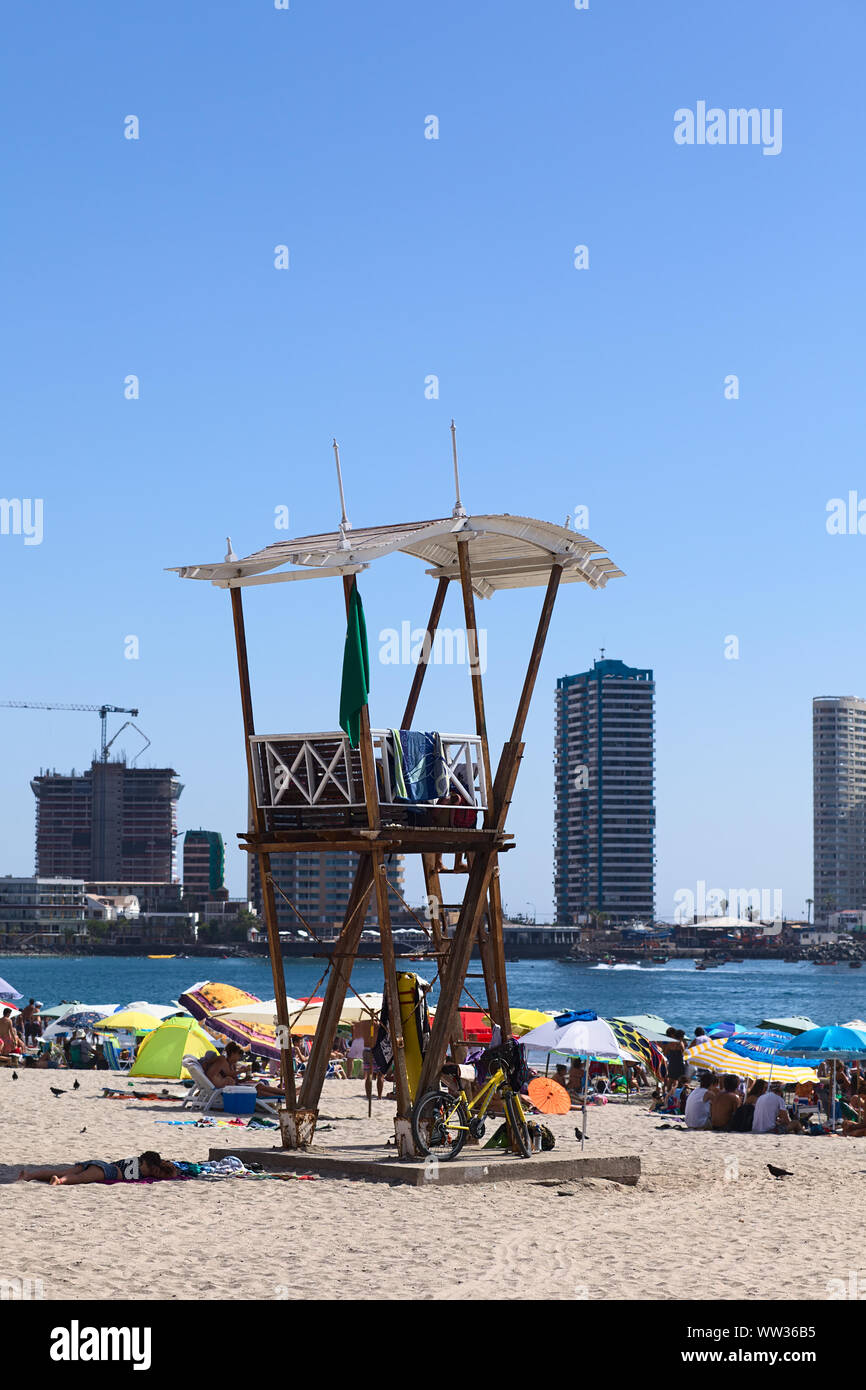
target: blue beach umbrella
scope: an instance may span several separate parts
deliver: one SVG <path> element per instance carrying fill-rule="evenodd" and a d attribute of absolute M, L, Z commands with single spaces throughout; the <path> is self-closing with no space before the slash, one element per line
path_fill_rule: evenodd
<path fill-rule="evenodd" d="M 856 1029 L 838 1025 L 830 1025 L 812 1029 L 786 1041 L 778 1050 L 780 1056 L 795 1053 L 799 1056 L 813 1058 L 819 1061 L 830 1060 L 863 1060 L 866 1056 L 866 1032 Z"/>
<path fill-rule="evenodd" d="M 754 1030 L 727 1038 L 724 1043 L 725 1049 L 737 1056 L 764 1061 L 771 1065 L 777 1057 L 782 1065 L 816 1068 L 818 1063 L 799 1048 L 799 1038 L 792 1040 L 789 1035 L 765 1030 Z M 790 1044 L 790 1052 L 783 1052 L 785 1044 Z"/>
<path fill-rule="evenodd" d="M 811 1029 L 791 1039 L 777 1050 L 780 1058 L 796 1051 L 797 1055 L 819 1061 L 833 1061 L 833 1074 L 831 1090 L 831 1128 L 835 1128 L 836 1084 L 836 1061 L 861 1061 L 866 1059 L 866 1031 L 838 1025 L 829 1025 Z"/>

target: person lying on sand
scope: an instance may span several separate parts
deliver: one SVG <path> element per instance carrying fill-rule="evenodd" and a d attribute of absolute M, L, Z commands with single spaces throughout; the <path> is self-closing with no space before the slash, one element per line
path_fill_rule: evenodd
<path fill-rule="evenodd" d="M 224 1054 L 216 1053 L 207 1053 L 200 1060 L 200 1064 L 208 1079 L 218 1090 L 230 1085 L 249 1084 L 239 1079 L 238 1070 L 244 1058 L 243 1048 L 231 1041 L 227 1046 Z M 262 1081 L 255 1084 L 257 1096 L 283 1097 L 282 1090 L 270 1086 Z"/>
<path fill-rule="evenodd" d="M 179 1171 L 173 1163 L 163 1159 L 155 1151 L 147 1151 L 136 1158 L 121 1160 L 115 1162 L 93 1159 L 71 1165 L 38 1168 L 27 1172 L 23 1170 L 18 1175 L 18 1181 L 34 1181 L 45 1182 L 53 1186 L 61 1186 L 126 1181 L 135 1181 L 141 1179 L 161 1180 L 179 1177 Z"/>

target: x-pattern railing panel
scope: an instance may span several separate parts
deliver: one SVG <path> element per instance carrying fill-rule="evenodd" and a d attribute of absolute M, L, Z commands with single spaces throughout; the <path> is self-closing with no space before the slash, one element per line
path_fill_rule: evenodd
<path fill-rule="evenodd" d="M 365 806 L 359 755 L 351 746 L 348 736 L 341 732 L 252 736 L 257 804 L 264 809 L 284 806 L 325 808 L 329 806 L 354 808 Z M 487 799 L 480 737 L 475 735 L 441 734 L 447 794 L 456 791 L 462 804 L 480 810 L 486 810 Z M 392 730 L 371 730 L 377 769 L 377 796 L 382 806 L 405 806 L 406 802 L 397 798 L 391 775 L 393 748 Z M 411 803 L 419 808 L 439 804 L 432 801 Z M 328 795 L 335 796 L 333 803 L 326 799 Z"/>

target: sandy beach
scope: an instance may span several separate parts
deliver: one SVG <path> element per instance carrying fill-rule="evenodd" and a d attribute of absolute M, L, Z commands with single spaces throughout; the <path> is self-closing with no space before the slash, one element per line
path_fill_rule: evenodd
<path fill-rule="evenodd" d="M 103 1084 L 129 1088 L 111 1073 L 21 1071 L 17 1083 L 7 1069 L 1 1070 L 4 1203 L 10 1228 L 22 1234 L 4 1260 L 3 1277 L 41 1279 L 45 1299 L 238 1297 L 243 1298 L 459 1299 L 484 1297 L 559 1299 L 828 1299 L 838 1281 L 866 1270 L 861 1241 L 866 1204 L 866 1140 L 664 1131 L 643 1102 L 591 1107 L 586 1154 L 639 1154 L 643 1175 L 635 1188 L 601 1180 L 505 1183 L 461 1188 L 413 1188 L 329 1178 L 300 1182 L 233 1179 L 62 1189 L 13 1181 L 22 1167 L 92 1158 L 119 1159 L 154 1147 L 166 1157 L 202 1162 L 211 1148 L 272 1148 L 277 1131 L 167 1126 L 156 1121 L 180 1117 L 178 1106 L 153 1101 L 102 1099 Z M 375 1100 L 370 1121 L 361 1082 L 326 1082 L 318 1143 L 385 1143 L 392 1132 L 393 1102 Z M 549 1121 L 560 1145 L 574 1150 L 576 1113 Z M 767 1162 L 792 1169 L 794 1176 L 777 1182 L 767 1173 Z M 181 1087 L 158 1081 L 152 1089 L 180 1095 Z"/>

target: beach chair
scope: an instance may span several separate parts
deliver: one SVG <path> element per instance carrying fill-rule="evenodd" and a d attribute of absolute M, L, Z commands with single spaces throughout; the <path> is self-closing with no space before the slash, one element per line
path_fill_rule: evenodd
<path fill-rule="evenodd" d="M 223 1108 L 223 1100 L 221 1092 L 208 1078 L 201 1067 L 200 1060 L 187 1054 L 183 1059 L 183 1065 L 189 1073 L 193 1083 L 188 1094 L 183 1103 L 182 1108 L 206 1112 Z M 274 1119 L 278 1118 L 276 1101 L 265 1097 L 256 1097 L 256 1109 Z"/>
<path fill-rule="evenodd" d="M 208 1078 L 201 1067 L 199 1059 L 191 1055 L 185 1055 L 182 1060 L 183 1067 L 188 1071 L 192 1080 L 192 1085 L 182 1105 L 182 1109 L 198 1110 L 203 1112 L 222 1108 L 222 1097 L 219 1090 Z"/>
<path fill-rule="evenodd" d="M 116 1041 L 106 1036 L 102 1043 L 103 1054 L 108 1064 L 110 1070 L 118 1073 L 127 1074 L 129 1070 L 129 1065 L 120 1061 L 120 1049 Z"/>

